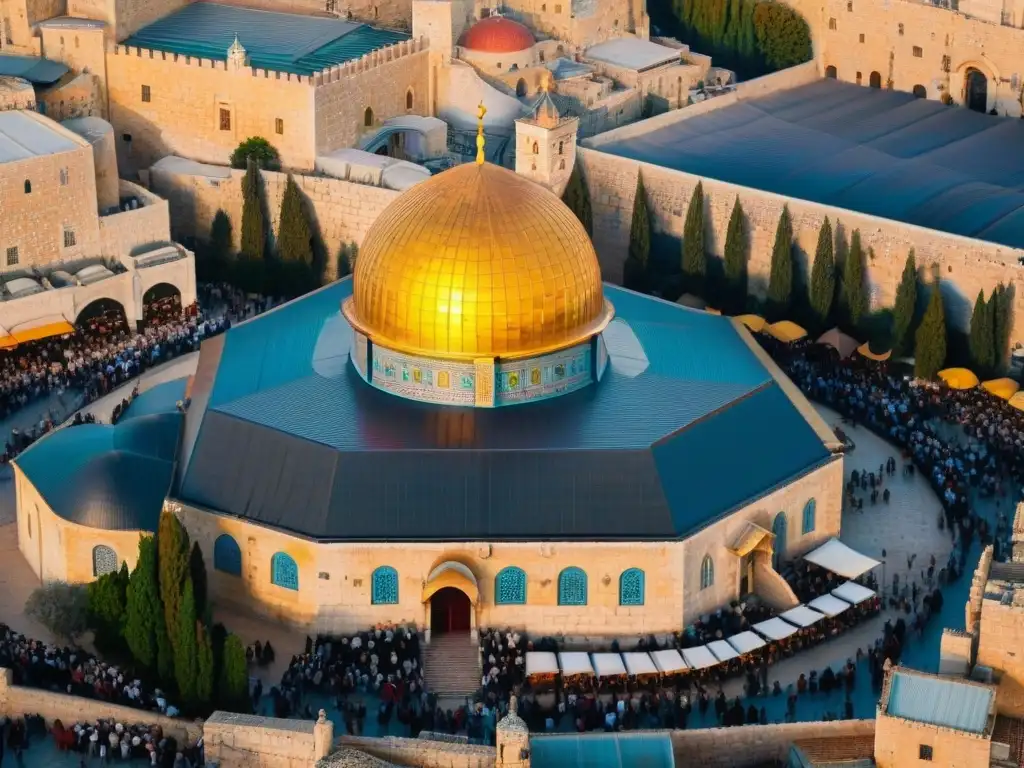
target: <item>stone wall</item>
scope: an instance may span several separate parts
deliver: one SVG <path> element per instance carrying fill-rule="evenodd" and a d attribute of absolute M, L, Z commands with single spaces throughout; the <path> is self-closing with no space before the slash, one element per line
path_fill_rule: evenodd
<path fill-rule="evenodd" d="M 879 711 L 875 723 L 875 746 L 874 755 L 877 768 L 902 768 L 926 764 L 919 759 L 922 746 L 930 747 L 932 752 L 931 764 L 954 768 L 970 768 L 990 765 L 991 737 L 897 718 Z"/>
<path fill-rule="evenodd" d="M 997 704 L 999 713 L 1013 717 L 1024 717 L 1024 657 L 1021 652 L 1024 647 L 1024 590 L 1018 586 L 1011 602 L 1004 604 L 997 598 L 985 598 L 982 605 L 976 664 L 994 669 L 998 681 Z M 1018 564 L 1009 568 L 1021 569 Z M 993 571 L 1000 566 L 994 564 Z"/>
<path fill-rule="evenodd" d="M 791 744 L 796 740 L 822 738 L 847 738 L 869 736 L 875 733 L 875 722 L 871 720 L 841 720 L 829 722 L 806 722 L 789 724 L 755 725 L 730 728 L 720 728 L 670 731 L 673 749 L 678 765 L 692 765 L 704 768 L 738 768 L 742 766 L 754 766 L 787 759 Z"/>
<path fill-rule="evenodd" d="M 388 736 L 381 738 L 342 736 L 338 743 L 344 746 L 352 747 L 393 764 L 423 768 L 494 768 L 496 760 L 496 751 L 494 747 L 433 741 L 421 738 L 414 739 Z"/>
<path fill-rule="evenodd" d="M 195 164 L 171 164 L 154 166 L 149 173 L 151 189 L 169 202 L 174 235 L 178 240 L 193 237 L 204 239 L 208 238 L 212 221 L 218 209 L 224 210 L 230 218 L 235 247 L 239 244 L 242 205 L 241 184 L 244 172 Z M 338 179 L 296 174 L 294 178 L 308 203 L 308 210 L 318 227 L 328 253 L 327 276 L 335 276 L 336 255 L 341 244 L 352 242 L 360 244 L 370 226 L 385 208 L 399 193 L 393 190 L 358 184 Z M 287 180 L 285 173 L 263 172 L 264 190 L 273 231 L 277 231 L 281 200 Z"/>
<path fill-rule="evenodd" d="M 130 254 L 140 248 L 157 244 L 168 244 L 170 240 L 170 223 L 168 202 L 137 185 L 120 179 L 119 184 L 119 193 L 121 198 L 134 197 L 140 201 L 141 207 L 100 217 L 100 254 L 116 259 Z"/>
<path fill-rule="evenodd" d="M 216 711 L 202 725 L 206 760 L 224 768 L 312 768 L 316 761 L 327 754 L 332 740 L 333 726 L 329 721 L 321 723 L 301 720 L 272 718 Z"/>
<path fill-rule="evenodd" d="M 203 725 L 201 720 L 194 722 L 166 717 L 153 712 L 106 703 L 102 701 L 13 685 L 13 674 L 10 669 L 0 668 L 0 716 L 20 717 L 26 714 L 40 714 L 50 727 L 54 719 L 60 719 L 67 726 L 79 722 L 110 719 L 127 724 L 139 723 L 160 726 L 165 734 L 173 736 L 181 742 L 194 742 L 202 735 Z"/>

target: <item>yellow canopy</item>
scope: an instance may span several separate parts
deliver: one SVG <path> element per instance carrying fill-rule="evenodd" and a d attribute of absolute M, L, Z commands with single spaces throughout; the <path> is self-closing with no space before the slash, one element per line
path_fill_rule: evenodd
<path fill-rule="evenodd" d="M 952 389 L 964 390 L 973 388 L 979 385 L 979 379 L 974 373 L 965 368 L 950 368 L 939 372 L 938 376 Z"/>
<path fill-rule="evenodd" d="M 15 347 L 19 344 L 71 333 L 75 330 L 72 324 L 60 315 L 53 315 L 24 323 L 14 327 L 8 334 L 0 338 L 0 349 L 7 349 Z"/>
<path fill-rule="evenodd" d="M 857 352 L 864 357 L 879 362 L 887 361 L 891 357 L 892 351 L 890 350 L 880 354 L 872 352 L 868 342 L 866 342 L 857 348 Z"/>
<path fill-rule="evenodd" d="M 1010 378 L 1001 378 L 988 381 L 982 383 L 982 387 L 992 394 L 1005 400 L 1009 401 L 1020 389 L 1020 385 L 1014 380 Z"/>
<path fill-rule="evenodd" d="M 1009 405 L 1021 411 L 1024 411 L 1024 392 L 1018 392 L 1009 399 Z"/>
<path fill-rule="evenodd" d="M 778 340 L 785 343 L 791 343 L 806 337 L 807 331 L 792 321 L 785 320 L 768 325 L 765 330 L 772 336 Z"/>
<path fill-rule="evenodd" d="M 743 323 L 751 332 L 760 332 L 765 328 L 766 322 L 762 317 L 752 314 L 746 314 L 735 317 L 736 319 Z"/>

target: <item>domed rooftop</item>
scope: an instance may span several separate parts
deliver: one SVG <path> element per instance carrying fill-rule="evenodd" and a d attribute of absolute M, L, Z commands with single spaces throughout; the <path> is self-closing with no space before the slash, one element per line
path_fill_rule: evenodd
<path fill-rule="evenodd" d="M 343 304 L 348 321 L 375 344 L 401 352 L 449 359 L 520 358 L 561 349 L 591 338 L 607 325 L 614 311 L 604 299 L 598 260 L 588 235 L 574 214 L 554 194 L 506 169 L 489 164 L 470 164 L 453 168 L 413 187 L 388 206 L 369 229 L 356 263 L 352 298 Z"/>
<path fill-rule="evenodd" d="M 511 19 L 499 16 L 491 16 L 477 22 L 462 35 L 459 44 L 467 49 L 484 53 L 510 53 L 522 51 L 531 48 L 536 42 L 534 36 L 527 27 Z"/>

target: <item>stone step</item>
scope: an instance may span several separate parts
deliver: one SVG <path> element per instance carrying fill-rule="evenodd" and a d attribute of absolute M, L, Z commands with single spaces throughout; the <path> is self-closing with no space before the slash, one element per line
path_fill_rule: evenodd
<path fill-rule="evenodd" d="M 479 651 L 478 645 L 470 639 L 469 634 L 439 634 L 423 650 L 423 670 L 428 690 L 439 696 L 462 699 L 475 693 L 478 688 L 481 674 Z"/>

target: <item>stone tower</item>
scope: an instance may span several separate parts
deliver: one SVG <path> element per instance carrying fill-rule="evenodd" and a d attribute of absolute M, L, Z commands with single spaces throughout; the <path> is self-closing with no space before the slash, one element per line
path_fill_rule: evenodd
<path fill-rule="evenodd" d="M 529 116 L 516 120 L 516 172 L 546 187 L 560 197 L 570 178 L 576 154 L 576 143 L 579 121 L 574 117 L 562 117 L 550 93 L 550 74 L 541 95 L 534 105 Z"/>
<path fill-rule="evenodd" d="M 496 768 L 527 768 L 531 765 L 530 754 L 529 730 L 524 720 L 517 715 L 517 697 L 513 695 L 509 703 L 509 712 L 496 726 L 496 745 L 497 751 Z"/>
<path fill-rule="evenodd" d="M 236 34 L 232 44 L 227 51 L 227 70 L 231 72 L 240 72 L 244 70 L 248 67 L 248 58 L 246 49 L 241 44 Z"/>

